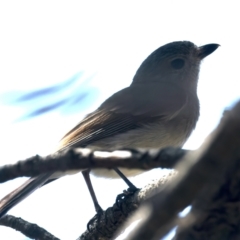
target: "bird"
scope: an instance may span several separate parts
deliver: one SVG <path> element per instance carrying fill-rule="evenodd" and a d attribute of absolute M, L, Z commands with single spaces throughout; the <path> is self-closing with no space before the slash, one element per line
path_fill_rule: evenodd
<path fill-rule="evenodd" d="M 131 85 L 115 93 L 106 100 L 94 111 L 88 115 L 62 138 L 59 145 L 58 151 L 74 148 L 89 148 L 95 150 L 105 150 L 110 151 L 127 148 L 159 149 L 170 146 L 175 147 L 182 147 L 189 137 L 194 129 L 199 118 L 200 105 L 197 93 L 197 89 L 200 67 L 202 60 L 216 50 L 221 45 L 214 43 L 204 45 L 199 47 L 189 41 L 176 41 L 164 45 L 155 50 L 145 59 L 137 70 L 133 78 Z M 69 173 L 67 172 L 49 172 L 29 179 L 21 186 L 0 200 L 0 217 L 4 216 L 8 211 L 37 189 Z M 136 188 L 127 178 L 129 176 L 134 176 L 143 172 L 142 170 L 130 169 L 116 169 L 83 169 L 82 172 L 92 198 L 96 212 L 98 213 L 102 211 L 101 207 L 98 202 L 92 186 L 89 173 L 102 177 L 109 178 L 113 178 L 122 177 L 129 187 Z"/>

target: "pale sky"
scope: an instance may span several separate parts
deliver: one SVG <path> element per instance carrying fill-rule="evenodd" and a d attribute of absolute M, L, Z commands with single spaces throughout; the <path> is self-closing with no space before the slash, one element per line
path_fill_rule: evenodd
<path fill-rule="evenodd" d="M 85 114 L 95 109 L 100 103 L 114 92 L 129 85 L 135 72 L 142 61 L 154 50 L 160 46 L 172 41 L 189 40 L 200 46 L 209 43 L 217 43 L 222 46 L 202 62 L 199 81 L 198 92 L 201 105 L 201 116 L 196 128 L 185 147 L 192 149 L 198 148 L 218 122 L 224 109 L 229 106 L 240 97 L 239 60 L 240 52 L 239 17 L 239 1 L 233 1 L 156 1 L 149 1 L 129 0 L 127 1 L 0 1 L 0 94 L 16 91 L 31 91 L 53 85 L 67 80 L 79 73 L 83 73 L 79 80 L 85 83 L 84 87 L 91 90 L 88 97 L 81 102 L 78 109 L 70 114 L 60 110 L 35 118 L 15 123 L 13 122 L 34 109 L 35 104 L 11 106 L 5 101 L 0 102 L 1 117 L 0 122 L 1 165 L 12 163 L 36 154 L 44 155 L 52 152 L 58 141 L 62 136 L 83 118 Z M 76 239 L 86 228 L 87 221 L 95 214 L 92 203 L 81 174 L 63 178 L 37 191 L 8 213 L 13 215 L 38 224 L 62 240 Z M 100 203 L 104 209 L 114 204 L 116 195 L 127 187 L 121 180 L 93 179 L 93 184 Z M 139 187 L 146 185 L 153 178 L 157 178 L 159 171 L 132 178 L 133 183 Z M 19 240 L 26 239 L 23 235 L 11 229 L 0 227 L 1 238 Z M 26 179 L 19 179 L 0 185 L 0 198 L 21 184 Z M 74 88 L 63 94 L 71 94 Z M 91 81 L 85 82 L 89 77 Z"/>

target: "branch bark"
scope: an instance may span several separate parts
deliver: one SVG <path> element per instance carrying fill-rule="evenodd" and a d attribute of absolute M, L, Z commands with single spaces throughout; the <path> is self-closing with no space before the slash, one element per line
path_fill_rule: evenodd
<path fill-rule="evenodd" d="M 0 167 L 0 183 L 2 183 L 15 178 L 24 176 L 28 177 L 32 177 L 48 172 L 54 171 L 81 170 L 91 168 L 112 168 L 116 167 L 135 168 L 139 168 L 145 170 L 149 170 L 155 168 L 173 168 L 174 165 L 181 160 L 182 156 L 186 154 L 186 150 L 170 147 L 165 149 L 150 151 L 130 150 L 109 152 L 93 151 L 89 149 L 83 149 L 79 148 L 55 153 L 42 158 L 38 155 L 29 158 L 25 160 L 19 161 L 15 164 L 7 165 Z"/>
<path fill-rule="evenodd" d="M 61 239 L 57 238 L 48 232 L 44 229 L 38 226 L 37 224 L 33 224 L 26 221 L 21 218 L 17 218 L 11 215 L 6 215 L 0 219 L 0 225 L 6 226 L 14 229 L 21 232 L 22 233 L 27 237 L 38 240 L 59 240 Z"/>

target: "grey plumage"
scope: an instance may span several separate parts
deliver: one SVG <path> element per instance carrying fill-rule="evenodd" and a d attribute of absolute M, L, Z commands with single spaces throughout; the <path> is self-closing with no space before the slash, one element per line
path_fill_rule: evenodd
<path fill-rule="evenodd" d="M 61 139 L 59 150 L 76 147 L 88 147 L 99 150 L 111 150 L 123 148 L 161 148 L 169 146 L 181 147 L 186 141 L 195 127 L 199 116 L 199 103 L 197 95 L 197 87 L 198 77 L 201 60 L 217 49 L 218 44 L 210 44 L 200 47 L 195 46 L 193 43 L 187 41 L 170 43 L 163 46 L 154 51 L 141 65 L 137 71 L 130 86 L 114 94 L 103 103 L 97 110 L 90 114 Z M 36 189 L 51 180 L 67 173 L 54 173 L 52 174 L 44 174 L 28 181 L 24 186 L 17 189 L 0 201 L 0 216 L 1 216 Z M 99 170 L 95 169 L 93 173 L 99 176 L 110 177 L 117 177 L 117 174 L 111 170 Z M 139 174 L 142 171 L 123 169 L 123 173 L 128 176 Z"/>

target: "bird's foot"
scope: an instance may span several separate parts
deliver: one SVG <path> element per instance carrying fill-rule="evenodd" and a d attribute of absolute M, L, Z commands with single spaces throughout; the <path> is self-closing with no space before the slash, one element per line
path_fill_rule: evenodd
<path fill-rule="evenodd" d="M 92 229 L 96 226 L 97 226 L 100 220 L 104 213 L 104 212 L 100 207 L 97 212 L 93 218 L 87 223 L 87 230 L 90 232 L 92 232 Z"/>
<path fill-rule="evenodd" d="M 118 195 L 116 199 L 116 204 L 117 206 L 125 216 L 126 215 L 129 213 L 126 213 L 126 210 L 125 212 L 122 206 L 124 205 L 122 204 L 126 199 L 127 198 L 128 198 L 132 196 L 135 192 L 140 190 L 140 189 L 134 186 L 129 188 L 128 189 L 123 191 L 123 193 Z"/>

